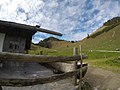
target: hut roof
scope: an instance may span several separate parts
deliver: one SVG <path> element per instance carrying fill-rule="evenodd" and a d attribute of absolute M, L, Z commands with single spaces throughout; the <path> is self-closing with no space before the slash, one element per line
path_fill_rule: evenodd
<path fill-rule="evenodd" d="M 37 31 L 46 33 L 55 35 L 62 36 L 62 34 L 54 31 L 52 31 L 45 29 L 39 27 L 38 25 L 34 26 L 22 24 L 13 22 L 5 21 L 0 20 L 0 26 L 2 26 L 14 28 L 18 28 L 20 31 L 20 29 L 25 30 L 25 33 L 27 31 L 32 33 L 33 34 L 37 32 Z"/>

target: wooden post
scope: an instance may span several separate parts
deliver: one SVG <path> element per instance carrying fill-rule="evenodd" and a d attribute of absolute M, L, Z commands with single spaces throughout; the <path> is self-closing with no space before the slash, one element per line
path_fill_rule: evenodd
<path fill-rule="evenodd" d="M 74 47 L 73 50 L 73 55 L 78 55 L 78 48 Z M 74 61 L 73 62 L 74 65 L 73 70 L 77 70 L 77 61 L 78 60 Z M 73 81 L 74 85 L 77 85 L 77 75 L 75 75 L 74 78 L 74 83 Z"/>
<path fill-rule="evenodd" d="M 82 86 L 82 65 L 83 63 L 82 58 L 83 60 L 82 55 L 82 46 L 80 44 L 80 54 L 81 58 L 80 63 L 80 73 L 79 86 L 79 90 L 81 90 Z"/>

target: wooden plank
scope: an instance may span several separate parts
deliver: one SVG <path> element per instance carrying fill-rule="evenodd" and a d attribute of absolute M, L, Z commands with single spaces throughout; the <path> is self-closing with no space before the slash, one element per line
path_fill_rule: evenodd
<path fill-rule="evenodd" d="M 79 68 L 78 70 L 64 73 L 50 76 L 46 77 L 42 77 L 34 79 L 5 79 L 7 78 L 3 79 L 5 78 L 0 78 L 0 85 L 3 86 L 18 86 L 19 87 L 24 86 L 28 86 L 32 85 L 41 84 L 48 83 L 60 80 L 70 77 L 71 77 L 79 73 Z"/>
<path fill-rule="evenodd" d="M 68 57 L 64 56 L 51 56 L 37 55 L 24 54 L 16 53 L 1 52 L 0 53 L 0 60 L 16 61 L 33 62 L 43 63 L 52 62 L 58 62 L 71 61 L 80 60 L 81 59 L 79 55 L 73 56 L 66 56 Z M 86 58 L 86 56 L 83 56 L 83 58 Z"/>

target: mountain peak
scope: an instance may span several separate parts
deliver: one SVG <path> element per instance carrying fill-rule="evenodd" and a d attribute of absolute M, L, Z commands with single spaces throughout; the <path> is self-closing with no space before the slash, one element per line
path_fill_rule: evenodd
<path fill-rule="evenodd" d="M 52 46 L 52 42 L 57 41 L 63 41 L 54 37 L 50 37 L 48 38 L 47 38 L 43 40 L 38 43 L 39 46 L 47 48 L 51 48 Z"/>
<path fill-rule="evenodd" d="M 43 40 L 44 41 L 61 41 L 61 40 L 54 37 L 50 37 Z"/>

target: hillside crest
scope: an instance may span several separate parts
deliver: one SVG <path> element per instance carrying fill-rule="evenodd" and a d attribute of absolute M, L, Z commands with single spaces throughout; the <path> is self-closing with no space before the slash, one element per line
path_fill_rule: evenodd
<path fill-rule="evenodd" d="M 51 48 L 52 46 L 52 42 L 57 41 L 64 41 L 59 39 L 58 39 L 54 37 L 50 37 L 48 38 L 47 38 L 43 40 L 42 40 L 36 45 L 42 46 L 40 47 Z"/>
<path fill-rule="evenodd" d="M 103 26 L 98 29 L 90 35 L 86 38 L 92 37 L 90 38 L 94 38 L 99 35 L 100 35 L 105 32 L 109 32 L 107 31 L 111 30 L 117 26 L 120 25 L 120 17 L 116 17 L 112 18 L 111 20 L 109 20 L 103 24 Z"/>

